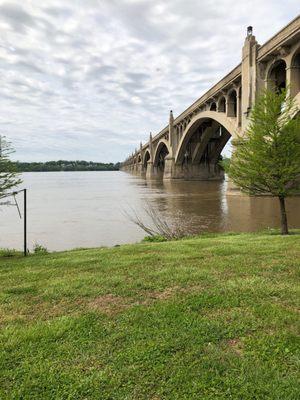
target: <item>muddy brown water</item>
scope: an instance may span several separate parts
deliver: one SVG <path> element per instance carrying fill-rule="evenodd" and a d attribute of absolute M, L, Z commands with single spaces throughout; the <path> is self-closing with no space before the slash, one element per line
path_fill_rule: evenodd
<path fill-rule="evenodd" d="M 149 205 L 172 224 L 181 225 L 192 232 L 256 231 L 262 229 L 279 227 L 279 209 L 277 200 L 269 197 L 256 198 L 236 195 L 226 195 L 227 182 L 171 181 L 147 181 L 122 172 L 50 172 L 46 173 L 23 173 L 23 187 L 28 187 L 28 243 L 30 248 L 36 243 L 42 244 L 50 250 L 61 250 L 82 247 L 112 246 L 117 244 L 137 242 L 145 236 L 144 232 L 129 220 L 127 214 L 137 213 L 143 220 L 148 221 L 144 209 Z M 22 223 L 14 206 L 0 206 L 0 248 L 22 248 Z M 300 197 L 287 199 L 287 208 L 290 227 L 300 228 Z M 22 207 L 22 196 L 19 196 L 20 207 Z"/>

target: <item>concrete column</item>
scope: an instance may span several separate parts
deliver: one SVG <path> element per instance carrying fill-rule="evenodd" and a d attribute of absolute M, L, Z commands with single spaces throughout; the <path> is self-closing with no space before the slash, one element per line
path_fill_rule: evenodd
<path fill-rule="evenodd" d="M 169 153 L 165 158 L 165 164 L 164 168 L 163 179 L 172 179 L 174 170 L 175 160 L 174 155 L 175 157 L 175 146 L 174 119 L 172 110 L 170 111 L 169 122 Z"/>
<path fill-rule="evenodd" d="M 137 159 L 136 168 L 136 173 L 139 177 L 141 174 L 141 161 L 140 163 Z"/>
<path fill-rule="evenodd" d="M 240 92 L 240 88 L 238 88 L 237 91 L 237 125 L 240 126 L 241 124 L 241 103 Z"/>
<path fill-rule="evenodd" d="M 167 155 L 165 159 L 164 171 L 163 175 L 163 179 L 172 179 L 173 177 L 174 158 Z"/>
<path fill-rule="evenodd" d="M 293 90 L 291 86 L 292 86 L 292 79 L 293 71 L 290 63 L 286 63 L 286 81 L 287 95 L 292 95 Z"/>
<path fill-rule="evenodd" d="M 176 152 L 178 146 L 179 130 L 178 131 L 179 126 L 177 124 L 176 128 L 174 125 L 174 154 L 175 156 Z"/>
<path fill-rule="evenodd" d="M 143 146 L 141 141 L 140 143 L 140 148 L 139 152 L 141 157 L 141 162 L 143 159 Z"/>
<path fill-rule="evenodd" d="M 170 151 L 169 155 L 172 157 L 174 156 L 175 150 L 175 134 L 174 123 L 174 119 L 172 110 L 170 111 L 169 120 L 169 145 Z"/>
<path fill-rule="evenodd" d="M 252 27 L 248 27 L 247 34 L 242 51 L 242 112 L 242 118 L 241 123 L 243 132 L 246 128 L 248 123 L 248 117 L 251 109 L 255 100 L 256 92 L 256 87 L 257 67 L 256 60 L 257 56 L 258 44 L 255 37 L 252 33 Z"/>
<path fill-rule="evenodd" d="M 152 138 L 152 134 L 150 131 L 149 142 L 149 146 L 150 158 L 149 162 L 150 160 L 153 164 L 154 158 L 154 154 L 153 143 Z"/>
<path fill-rule="evenodd" d="M 146 175 L 146 179 L 150 179 L 150 180 L 155 178 L 153 163 L 150 159 L 147 164 Z"/>
<path fill-rule="evenodd" d="M 286 81 L 288 88 L 289 88 L 291 97 L 294 97 L 299 93 L 300 89 L 300 66 L 292 66 L 292 65 L 287 67 L 287 73 L 286 77 L 287 81 Z"/>

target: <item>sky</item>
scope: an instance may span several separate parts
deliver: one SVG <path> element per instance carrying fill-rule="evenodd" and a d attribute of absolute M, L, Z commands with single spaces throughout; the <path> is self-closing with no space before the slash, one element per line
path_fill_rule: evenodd
<path fill-rule="evenodd" d="M 241 51 L 248 25 L 252 25 L 258 42 L 262 44 L 300 13 L 299 0 L 209 0 L 25 0 L 0 0 L 0 134 L 6 136 L 12 143 L 16 151 L 13 158 L 21 161 L 70 160 L 80 159 L 107 162 L 121 161 L 142 142 L 148 141 L 150 130 L 154 135 L 167 125 L 170 108 L 177 116 L 241 61 Z"/>

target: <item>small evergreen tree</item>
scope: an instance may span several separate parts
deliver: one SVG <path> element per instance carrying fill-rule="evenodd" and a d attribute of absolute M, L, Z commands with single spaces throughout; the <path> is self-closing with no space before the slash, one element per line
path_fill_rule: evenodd
<path fill-rule="evenodd" d="M 23 181 L 19 177 L 19 175 L 16 170 L 14 163 L 10 160 L 10 156 L 14 151 L 11 146 L 10 142 L 7 141 L 4 136 L 0 136 L 0 198 L 4 197 L 12 188 L 20 184 Z"/>
<path fill-rule="evenodd" d="M 250 122 L 244 136 L 233 141 L 234 151 L 228 170 L 228 174 L 234 183 L 244 192 L 251 195 L 261 195 L 268 194 L 279 199 L 281 218 L 281 234 L 288 234 L 288 226 L 285 203 L 285 198 L 300 191 L 300 120 L 299 113 L 293 100 L 288 97 L 286 90 L 279 92 L 266 91 L 257 99 L 250 116 Z"/>

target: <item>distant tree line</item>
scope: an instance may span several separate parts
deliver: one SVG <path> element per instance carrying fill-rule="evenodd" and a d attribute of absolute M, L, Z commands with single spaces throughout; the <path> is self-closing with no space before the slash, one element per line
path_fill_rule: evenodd
<path fill-rule="evenodd" d="M 120 163 L 106 163 L 87 161 L 78 160 L 74 161 L 61 160 L 57 161 L 37 162 L 20 162 L 18 161 L 14 163 L 16 168 L 17 172 L 40 172 L 63 171 L 117 171 L 120 167 Z"/>

